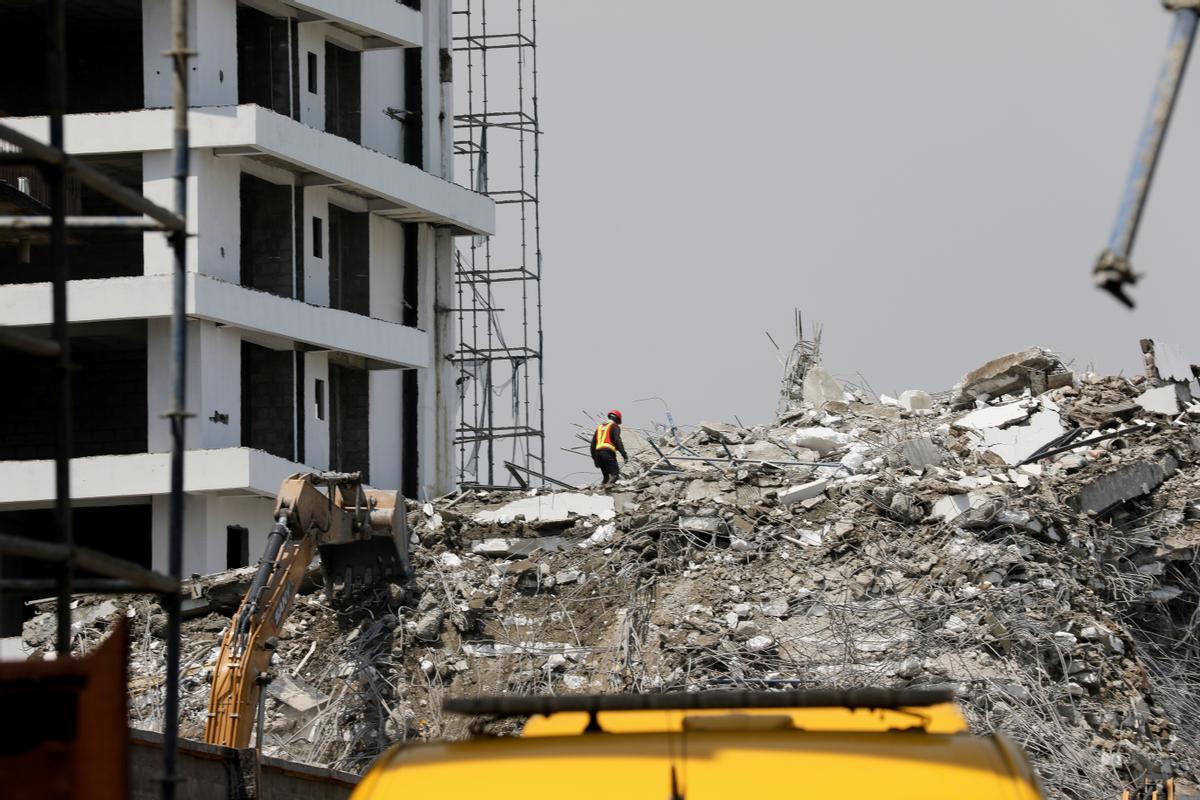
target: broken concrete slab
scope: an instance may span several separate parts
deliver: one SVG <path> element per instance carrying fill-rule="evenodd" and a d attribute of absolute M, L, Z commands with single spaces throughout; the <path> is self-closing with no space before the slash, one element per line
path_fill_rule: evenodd
<path fill-rule="evenodd" d="M 722 495 L 722 491 L 720 483 L 716 481 L 701 479 L 695 479 L 690 482 L 685 490 L 684 499 L 688 502 L 701 502 L 712 501 L 718 498 Z"/>
<path fill-rule="evenodd" d="M 802 389 L 803 400 L 818 410 L 833 402 L 844 402 L 845 391 L 841 385 L 829 372 L 819 365 L 813 365 L 808 369 L 803 380 Z"/>
<path fill-rule="evenodd" d="M 516 549 L 521 540 L 506 538 L 493 538 L 473 543 L 470 550 L 474 554 L 497 558 L 508 558 L 517 555 Z"/>
<path fill-rule="evenodd" d="M 736 458 L 756 461 L 787 461 L 794 460 L 795 456 L 789 451 L 769 441 L 759 441 L 740 445 L 732 449 Z"/>
<path fill-rule="evenodd" d="M 1147 371 L 1152 373 L 1149 377 L 1167 382 L 1188 382 L 1192 380 L 1191 360 L 1185 356 L 1181 347 L 1175 344 L 1149 339 L 1140 341 L 1146 359 Z"/>
<path fill-rule="evenodd" d="M 522 516 L 526 521 L 565 521 L 572 515 L 584 517 L 595 516 L 602 520 L 612 519 L 616 514 L 612 496 L 565 492 L 531 497 L 510 502 L 495 510 L 482 510 L 474 516 L 475 521 L 485 523 L 498 522 L 504 525 Z"/>
<path fill-rule="evenodd" d="M 946 522 L 952 522 L 972 510 L 985 507 L 991 500 L 990 496 L 981 492 L 969 492 L 964 494 L 948 495 L 944 496 L 935 502 L 930 515 L 930 519 L 939 519 Z"/>
<path fill-rule="evenodd" d="M 778 497 L 780 504 L 788 505 L 818 497 L 824 494 L 830 482 L 824 479 L 820 479 L 794 486 L 780 492 Z"/>
<path fill-rule="evenodd" d="M 1184 384 L 1172 383 L 1167 385 L 1150 389 L 1142 393 L 1135 401 L 1137 405 L 1149 413 L 1170 416 L 1178 415 L 1182 409 L 1191 403 L 1192 399 L 1190 391 Z"/>
<path fill-rule="evenodd" d="M 868 417 L 889 422 L 898 422 L 901 418 L 901 411 L 899 407 L 891 406 L 883 404 L 863 403 L 855 406 L 854 410 L 856 415 L 862 417 Z"/>
<path fill-rule="evenodd" d="M 1008 354 L 992 360 L 966 374 L 954 389 L 954 406 L 968 405 L 981 396 L 996 397 L 1006 394 L 1015 394 L 1027 388 L 1040 391 L 1062 385 L 1070 385 L 1071 378 L 1068 372 L 1064 377 L 1052 378 L 1051 373 L 1062 368 L 1062 360 L 1055 354 L 1038 346 L 1024 350 Z"/>
<path fill-rule="evenodd" d="M 727 423 L 703 421 L 699 423 L 699 428 L 713 440 L 727 444 L 737 444 L 741 442 L 747 432 L 740 428 Z"/>
<path fill-rule="evenodd" d="M 1024 461 L 1047 443 L 1062 435 L 1064 431 L 1058 411 L 1048 408 L 1043 408 L 1030 416 L 1026 423 L 1002 428 L 992 428 L 971 432 L 972 446 L 979 451 L 994 454 L 1005 464 L 1014 466 Z"/>
<path fill-rule="evenodd" d="M 1123 503 L 1150 493 L 1178 470 L 1178 464 L 1174 456 L 1168 455 L 1159 462 L 1143 461 L 1125 465 L 1097 479 L 1083 488 L 1070 502 L 1080 512 L 1104 515 Z"/>
<path fill-rule="evenodd" d="M 1028 419 L 1037 406 L 1025 400 L 999 405 L 979 408 L 969 413 L 952 423 L 952 427 L 964 430 L 982 431 L 986 429 L 1001 428 Z"/>
<path fill-rule="evenodd" d="M 909 465 L 917 469 L 923 469 L 928 466 L 937 466 L 942 464 L 947 456 L 946 452 L 936 445 L 930 437 L 924 436 L 902 443 L 899 447 L 899 453 Z"/>
<path fill-rule="evenodd" d="M 853 438 L 846 434 L 827 427 L 810 427 L 795 430 L 791 435 L 789 441 L 796 446 L 807 448 L 816 452 L 823 456 L 852 444 Z"/>
<path fill-rule="evenodd" d="M 898 399 L 898 403 L 901 407 L 910 411 L 928 411 L 933 409 L 934 405 L 932 397 L 929 393 L 921 390 L 907 390 L 902 393 Z"/>
<path fill-rule="evenodd" d="M 727 523 L 719 517 L 713 516 L 686 516 L 679 519 L 679 527 L 683 530 L 696 533 L 703 533 L 712 535 L 727 534 L 729 529 Z"/>
<path fill-rule="evenodd" d="M 329 701 L 329 696 L 321 692 L 300 678 L 281 671 L 267 685 L 267 692 L 268 696 L 288 706 L 295 711 L 302 713 L 312 710 Z"/>

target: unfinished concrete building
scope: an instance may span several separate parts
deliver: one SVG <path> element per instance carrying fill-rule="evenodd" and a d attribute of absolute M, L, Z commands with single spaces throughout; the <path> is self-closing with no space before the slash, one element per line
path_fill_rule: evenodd
<path fill-rule="evenodd" d="M 495 224 L 492 200 L 451 182 L 453 135 L 449 0 L 209 0 L 191 5 L 191 149 L 188 287 L 188 403 L 184 572 L 202 573 L 248 563 L 266 539 L 275 491 L 286 475 L 311 469 L 361 470 L 376 487 L 401 487 L 408 497 L 441 493 L 454 482 L 455 373 L 447 357 L 456 351 L 452 328 L 453 236 L 489 234 Z M 69 321 L 75 358 L 72 481 L 77 541 L 160 569 L 166 564 L 169 429 L 162 418 L 170 392 L 171 252 L 159 233 L 77 228 L 70 233 Z M 169 37 L 168 0 L 81 0 L 68 4 L 69 97 L 65 148 L 159 203 L 171 206 L 171 69 L 162 52 Z M 50 537 L 55 416 L 50 367 L 5 351 L 0 358 L 8 389 L 0 394 L 0 527 L 26 535 Z M 41 2 L 0 0 L 7 44 L 0 51 L 0 113 L 15 128 L 44 140 L 47 134 Z M 51 321 L 47 239 L 30 232 L 0 240 L 0 323 L 40 333 Z M 44 214 L 44 185 L 35 169 L 0 166 L 0 214 Z M 68 214 L 97 217 L 119 213 L 85 188 L 74 188 Z M 30 576 L 30 566 L 10 560 L 0 574 Z"/>

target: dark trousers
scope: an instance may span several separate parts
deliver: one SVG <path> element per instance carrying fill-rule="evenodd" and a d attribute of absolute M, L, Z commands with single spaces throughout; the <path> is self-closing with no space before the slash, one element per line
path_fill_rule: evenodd
<path fill-rule="evenodd" d="M 597 451 L 595 457 L 596 466 L 601 470 L 603 476 L 602 485 L 616 482 L 620 477 L 617 455 L 614 451 L 603 449 Z"/>

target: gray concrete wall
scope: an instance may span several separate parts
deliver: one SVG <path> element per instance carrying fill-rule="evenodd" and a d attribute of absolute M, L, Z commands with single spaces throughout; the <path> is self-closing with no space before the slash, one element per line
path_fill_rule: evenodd
<path fill-rule="evenodd" d="M 269 758 L 263 759 L 261 792 L 241 780 L 244 764 L 245 771 L 252 774 L 252 762 L 238 757 L 244 752 L 247 759 L 252 758 L 252 751 L 240 751 L 182 739 L 180 743 L 178 765 L 182 780 L 177 793 L 177 800 L 274 800 L 279 797 L 294 800 L 347 800 L 359 778 L 350 774 Z M 132 730 L 130 734 L 131 782 L 130 800 L 157 800 L 161 795 L 160 779 L 162 767 L 161 734 Z"/>

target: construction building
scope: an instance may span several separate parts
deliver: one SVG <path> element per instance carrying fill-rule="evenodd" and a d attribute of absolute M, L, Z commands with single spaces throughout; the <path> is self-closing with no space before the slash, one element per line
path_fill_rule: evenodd
<path fill-rule="evenodd" d="M 455 304 L 455 236 L 487 236 L 496 224 L 493 199 L 453 183 L 454 135 L 450 0 L 207 0 L 190 8 L 190 127 L 187 402 L 184 573 L 204 573 L 249 563 L 268 534 L 274 494 L 287 474 L 312 470 L 362 471 L 373 486 L 402 488 L 407 497 L 434 496 L 454 486 L 459 402 Z M 95 227 L 72 225 L 68 247 L 74 414 L 71 484 L 77 542 L 162 570 L 166 559 L 169 426 L 160 418 L 170 400 L 171 251 L 161 234 L 103 227 L 101 218 L 115 213 L 112 204 L 81 186 L 69 186 L 69 215 L 97 218 Z M 168 0 L 82 0 L 68 4 L 66 149 L 148 198 L 170 205 L 172 177 L 171 66 L 161 53 L 170 33 Z M 29 356 L 2 351 L 0 363 L 9 380 L 0 397 L 0 528 L 27 536 L 52 537 L 54 424 L 52 369 Z M 0 113 L 13 128 L 44 140 L 47 134 L 43 69 L 44 23 L 36 0 L 0 0 L 7 42 L 0 54 Z M 15 232 L 0 239 L 0 323 L 42 333 L 51 321 L 48 238 L 37 231 Z M 36 169 L 0 164 L 0 214 L 45 214 L 44 181 Z M 29 574 L 28 563 L 0 562 L 0 575 Z"/>

